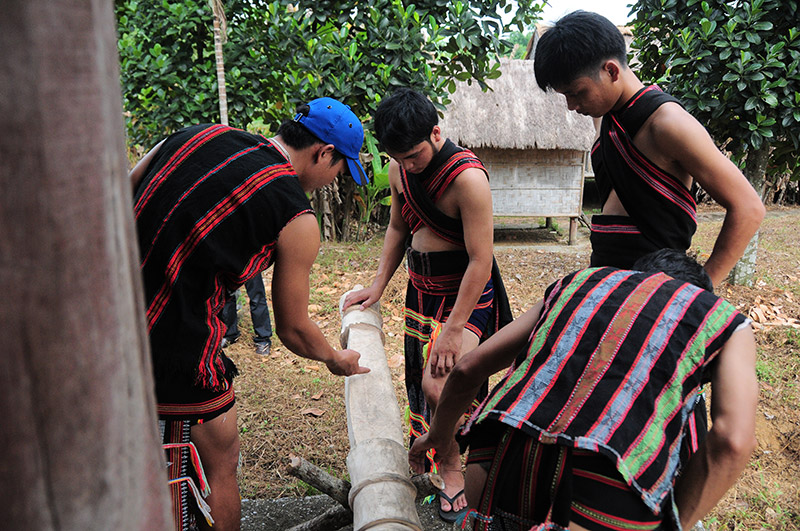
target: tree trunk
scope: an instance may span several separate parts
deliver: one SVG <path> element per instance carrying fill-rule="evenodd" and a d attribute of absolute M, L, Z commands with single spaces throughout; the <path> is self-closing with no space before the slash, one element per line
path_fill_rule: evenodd
<path fill-rule="evenodd" d="M 353 215 L 353 211 L 355 188 L 355 184 L 350 176 L 346 176 L 343 178 L 346 182 L 340 183 L 340 190 L 344 188 L 344 200 L 339 210 L 339 214 L 337 222 L 340 224 L 341 228 L 342 241 L 350 241 L 354 240 L 351 229 L 351 225 L 350 221 Z"/>
<path fill-rule="evenodd" d="M 224 61 L 222 45 L 224 44 L 225 30 L 225 19 L 223 7 L 220 0 L 209 0 L 213 13 L 213 29 L 217 79 L 220 116 L 220 123 L 224 125 L 228 125 L 228 113 L 225 80 L 225 76 Z"/>
<path fill-rule="evenodd" d="M 5 412 L 0 437 L 0 496 L 4 507 L 3 529 L 171 529 L 164 458 L 159 439 L 132 211 L 132 197 L 127 175 L 113 1 L 11 0 L 4 2 L 0 25 L 0 234 L 0 290 L 6 303 L 0 306 L 0 328 L 4 331 L 0 371 L 0 409 Z"/>
<path fill-rule="evenodd" d="M 757 150 L 749 151 L 746 159 L 744 171 L 745 176 L 763 200 L 766 169 L 771 147 L 765 143 Z M 734 267 L 729 277 L 731 283 L 737 285 L 752 286 L 755 273 L 759 235 L 757 231 L 744 251 L 743 255 Z"/>

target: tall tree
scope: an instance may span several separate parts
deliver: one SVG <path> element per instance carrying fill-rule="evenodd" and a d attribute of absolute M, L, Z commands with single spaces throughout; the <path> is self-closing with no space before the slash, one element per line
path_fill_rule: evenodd
<path fill-rule="evenodd" d="M 223 49 L 223 45 L 227 41 L 226 32 L 227 31 L 225 15 L 221 0 L 209 0 L 213 16 L 213 33 L 217 80 L 220 117 L 220 123 L 228 126 L 228 117 L 224 62 Z"/>
<path fill-rule="evenodd" d="M 126 177 L 119 79 L 111 3 L 100 0 L 4 0 L 0 20 L 0 203 L 0 291 L 9 303 L 0 306 L 0 327 L 3 331 L 3 351 L 0 360 L 0 406 L 4 417 L 0 437 L 0 497 L 4 505 L 1 528 L 46 531 L 69 529 L 167 529 L 171 524 L 165 463 L 160 444 L 129 186 Z"/>
<path fill-rule="evenodd" d="M 792 171 L 796 176 L 800 170 L 796 154 L 800 143 L 800 3 L 795 0 L 689 0 L 685 2 L 674 0 L 638 0 L 631 9 L 636 12 L 633 44 L 642 77 L 659 84 L 682 101 L 686 107 L 708 130 L 718 144 L 731 154 L 753 186 L 763 197 L 766 178 Z M 757 245 L 757 234 L 732 274 L 734 283 L 750 284 L 754 270 Z"/>

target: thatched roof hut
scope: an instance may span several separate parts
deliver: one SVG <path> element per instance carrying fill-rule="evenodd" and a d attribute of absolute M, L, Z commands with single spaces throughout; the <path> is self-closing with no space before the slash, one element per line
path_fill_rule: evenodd
<path fill-rule="evenodd" d="M 451 102 L 441 122 L 442 131 L 455 142 L 469 148 L 538 149 L 552 150 L 559 149 L 583 151 L 589 150 L 596 134 L 592 118 L 569 111 L 564 97 L 552 91 L 543 92 L 536 83 L 533 70 L 533 61 L 525 60 L 501 59 L 502 76 L 489 82 L 492 91 L 483 92 L 477 84 L 458 83 L 456 92 L 451 95 Z"/>
<path fill-rule="evenodd" d="M 544 92 L 536 85 L 532 60 L 502 59 L 500 67 L 502 75 L 489 83 L 493 91 L 483 92 L 477 84 L 458 83 L 444 116 L 440 123 L 444 135 L 458 144 L 474 151 L 486 166 L 490 176 L 494 214 L 499 216 L 552 217 L 570 216 L 570 243 L 574 240 L 577 218 L 581 216 L 584 176 L 588 153 L 596 134 L 593 119 L 570 111 L 563 96 L 552 91 Z"/>

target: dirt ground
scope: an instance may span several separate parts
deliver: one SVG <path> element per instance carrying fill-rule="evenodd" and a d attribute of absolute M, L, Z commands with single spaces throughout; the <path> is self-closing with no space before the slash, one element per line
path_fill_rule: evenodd
<path fill-rule="evenodd" d="M 756 277 L 753 288 L 724 284 L 716 291 L 753 319 L 759 348 L 757 369 L 761 388 L 757 427 L 758 447 L 742 477 L 705 522 L 707 529 L 800 529 L 800 378 L 800 252 L 795 239 L 800 222 L 800 208 L 771 208 L 761 228 Z M 330 375 L 324 365 L 292 355 L 275 336 L 270 356 L 258 356 L 253 350 L 250 320 L 245 304 L 239 315 L 244 336 L 226 350 L 239 367 L 240 376 L 236 381 L 242 451 L 240 482 L 243 498 L 300 497 L 319 492 L 284 472 L 290 454 L 301 456 L 337 476 L 347 478 L 345 459 L 349 450 L 343 396 L 344 380 Z M 541 219 L 504 219 L 497 224 L 506 228 L 496 233 L 495 252 L 515 316 L 536 303 L 552 280 L 589 264 L 588 230 L 580 226 L 576 245 L 566 245 L 567 218 L 556 218 L 553 229 L 540 227 Z M 377 267 L 383 236 L 379 233 L 364 244 L 324 244 L 312 272 L 310 313 L 331 343 L 338 346 L 340 327 L 338 297 L 357 284 L 369 285 Z M 382 297 L 386 355 L 392 371 L 401 411 L 406 405 L 403 377 L 402 312 L 406 275 L 400 268 Z M 699 227 L 692 249 L 701 262 L 708 256 L 722 221 L 721 209 L 701 206 Z M 264 276 L 269 291 L 269 271 Z"/>

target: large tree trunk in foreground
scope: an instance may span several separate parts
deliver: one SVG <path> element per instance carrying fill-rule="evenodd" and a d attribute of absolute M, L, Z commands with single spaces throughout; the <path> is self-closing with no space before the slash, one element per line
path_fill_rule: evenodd
<path fill-rule="evenodd" d="M 3 344 L 0 360 L 0 407 L 4 415 L 0 438 L 0 497 L 4 509 L 2 529 L 68 530 L 171 529 L 163 453 L 159 443 L 132 214 L 131 190 L 126 178 L 122 112 L 113 5 L 111 1 L 11 0 L 4 2 L 0 24 L 0 290 L 4 302 L 0 307 Z"/>
<path fill-rule="evenodd" d="M 744 174 L 763 201 L 766 169 L 771 147 L 765 143 L 760 149 L 749 152 L 745 163 Z M 752 286 L 755 273 L 758 245 L 759 232 L 756 232 L 746 248 L 743 255 L 734 267 L 729 277 L 730 281 L 736 285 Z"/>
<path fill-rule="evenodd" d="M 371 369 L 369 373 L 347 377 L 345 381 L 345 398 L 351 451 L 346 459 L 352 486 L 349 495 L 350 504 L 353 511 L 353 530 L 358 531 L 363 529 L 380 530 L 422 530 L 415 504 L 415 489 L 410 480 L 407 453 L 403 441 L 401 416 L 385 355 L 379 303 L 375 304 L 363 312 L 353 305 L 342 313 L 342 347 L 354 349 L 361 354 L 361 364 Z"/>

